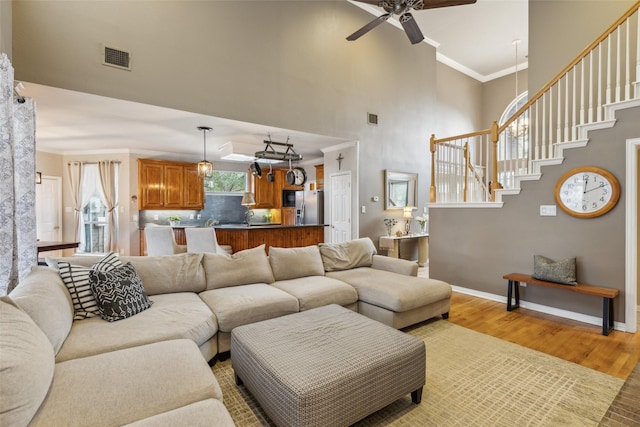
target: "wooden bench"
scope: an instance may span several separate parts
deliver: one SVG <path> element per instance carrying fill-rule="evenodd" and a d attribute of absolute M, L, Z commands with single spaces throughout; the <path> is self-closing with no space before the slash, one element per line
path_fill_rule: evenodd
<path fill-rule="evenodd" d="M 620 290 L 583 284 L 574 285 L 567 285 L 535 279 L 530 275 L 518 273 L 511 273 L 503 276 L 503 279 L 508 280 L 507 311 L 511 311 L 519 307 L 520 298 L 519 291 L 520 283 L 563 289 L 569 291 L 590 295 L 598 296 L 603 298 L 603 312 L 602 335 L 607 336 L 613 327 L 613 300 L 619 293 Z M 515 296 L 515 304 L 512 304 L 512 297 Z"/>

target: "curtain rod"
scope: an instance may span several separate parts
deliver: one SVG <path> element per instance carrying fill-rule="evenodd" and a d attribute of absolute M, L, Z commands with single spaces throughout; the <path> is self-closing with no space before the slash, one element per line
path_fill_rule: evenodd
<path fill-rule="evenodd" d="M 86 161 L 71 161 L 73 162 L 68 162 L 67 165 L 82 163 L 83 165 L 88 164 L 97 164 L 100 162 L 92 161 L 94 162 Z M 114 160 L 109 160 L 109 162 L 120 164 L 121 162 L 122 161 Z"/>

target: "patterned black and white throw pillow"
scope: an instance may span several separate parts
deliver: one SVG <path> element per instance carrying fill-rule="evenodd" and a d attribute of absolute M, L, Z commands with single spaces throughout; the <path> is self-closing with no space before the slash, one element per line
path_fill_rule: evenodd
<path fill-rule="evenodd" d="M 70 294 L 74 308 L 74 320 L 79 320 L 99 316 L 100 314 L 97 304 L 89 283 L 89 271 L 96 270 L 107 271 L 121 266 L 122 264 L 117 252 L 111 252 L 90 267 L 75 265 L 65 261 L 58 261 L 57 266 L 61 277 Z"/>
<path fill-rule="evenodd" d="M 107 271 L 92 270 L 89 274 L 89 279 L 91 288 L 94 294 L 100 311 L 100 315 L 103 319 L 111 322 L 127 318 L 139 313 L 151 307 L 153 302 L 149 300 L 143 286 L 142 282 L 131 262 L 120 267 Z"/>

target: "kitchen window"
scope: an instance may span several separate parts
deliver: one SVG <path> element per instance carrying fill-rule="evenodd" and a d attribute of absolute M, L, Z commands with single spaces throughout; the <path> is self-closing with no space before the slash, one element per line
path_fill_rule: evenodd
<path fill-rule="evenodd" d="M 214 170 L 211 177 L 204 177 L 204 188 L 205 192 L 223 193 L 230 194 L 241 194 L 248 190 L 247 179 L 248 175 L 247 172 L 227 171 Z"/>

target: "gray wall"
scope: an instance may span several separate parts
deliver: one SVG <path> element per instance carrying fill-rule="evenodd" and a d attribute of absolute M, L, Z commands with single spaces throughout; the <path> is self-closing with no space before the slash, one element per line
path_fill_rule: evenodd
<path fill-rule="evenodd" d="M 529 89 L 531 97 L 572 60 L 635 3 L 635 0 L 553 0 L 529 0 Z"/>
<path fill-rule="evenodd" d="M 12 1 L 0 1 L 0 52 L 7 54 L 10 60 L 12 59 Z"/>
<path fill-rule="evenodd" d="M 482 87 L 482 105 L 481 110 L 482 126 L 474 130 L 484 129 L 488 129 L 494 121 L 498 121 L 506 108 L 515 98 L 515 72 L 506 76 L 484 83 Z M 518 93 L 521 94 L 527 90 L 528 78 L 528 69 L 518 71 Z"/>
<path fill-rule="evenodd" d="M 562 165 L 543 167 L 541 181 L 523 182 L 521 195 L 505 197 L 503 209 L 431 209 L 430 254 L 430 276 L 463 287 L 498 295 L 506 295 L 506 282 L 501 276 L 511 272 L 531 273 L 533 269 L 533 255 L 538 254 L 557 260 L 575 256 L 577 260 L 577 275 L 580 282 L 615 288 L 621 290 L 621 297 L 616 299 L 616 321 L 623 321 L 625 278 L 625 139 L 640 136 L 637 123 L 640 119 L 640 108 L 619 111 L 615 128 L 590 132 L 588 147 L 565 151 L 565 159 Z M 554 186 L 564 172 L 582 165 L 595 165 L 611 171 L 623 187 L 620 200 L 613 210 L 603 216 L 590 219 L 580 219 L 569 216 L 559 209 L 556 217 L 539 217 L 539 205 L 555 205 Z M 597 316 L 602 314 L 602 299 L 544 288 L 529 286 L 522 291 L 521 298 L 527 301 Z"/>
<path fill-rule="evenodd" d="M 465 110 L 457 115 L 441 113 L 436 107 L 437 91 L 448 92 L 436 80 L 454 71 L 442 72 L 435 59 L 435 49 L 427 44 L 411 45 L 402 30 L 389 25 L 382 25 L 356 42 L 347 42 L 344 37 L 371 19 L 371 15 L 344 1 L 145 2 L 118 2 L 117 10 L 111 2 L 49 1 L 45 2 L 18 2 L 14 4 L 14 64 L 18 78 L 26 81 L 233 119 L 339 137 L 359 142 L 359 174 L 353 173 L 360 185 L 357 194 L 367 209 L 367 214 L 355 214 L 360 220 L 359 235 L 375 237 L 384 233 L 382 204 L 369 202 L 371 195 L 383 195 L 382 170 L 389 169 L 418 173 L 422 189 L 419 199 L 420 207 L 428 202 L 429 137 L 439 129 L 470 129 L 476 126 L 481 93 L 480 84 L 459 74 L 452 81 L 465 87 L 451 90 L 451 96 L 441 99 L 455 104 L 445 110 L 450 113 L 461 107 Z M 125 72 L 100 65 L 100 43 L 132 51 L 132 72 Z M 379 125 L 372 126 L 366 123 L 367 113 L 379 114 Z M 446 126 L 462 117 L 465 122 L 462 126 Z M 466 86 L 476 87 L 474 94 L 467 91 Z"/>
<path fill-rule="evenodd" d="M 512 272 L 531 273 L 533 266 L 533 254 L 539 254 L 558 259 L 574 256 L 578 258 L 578 278 L 581 282 L 621 289 L 621 297 L 616 299 L 616 321 L 624 321 L 625 214 L 625 159 L 624 146 L 626 138 L 639 137 L 640 108 L 618 112 L 616 125 L 612 129 L 590 132 L 588 147 L 565 151 L 566 157 L 562 165 L 544 167 L 542 180 L 523 183 L 521 195 L 506 196 L 503 209 L 431 209 L 430 242 L 430 275 L 462 287 L 498 295 L 506 295 L 506 281 L 502 279 L 503 275 Z M 530 5 L 530 47 L 528 78 L 530 95 L 532 95 L 623 13 L 634 2 L 624 1 L 590 1 L 586 2 L 564 1 L 549 1 L 531 0 Z M 555 204 L 553 193 L 556 181 L 565 171 L 581 165 L 595 165 L 610 170 L 621 183 L 623 194 L 616 207 L 604 216 L 587 220 L 570 217 L 559 210 L 556 217 L 539 217 L 540 204 Z M 530 286 L 524 290 L 522 298 L 528 301 L 600 317 L 603 303 L 597 298 Z"/>

